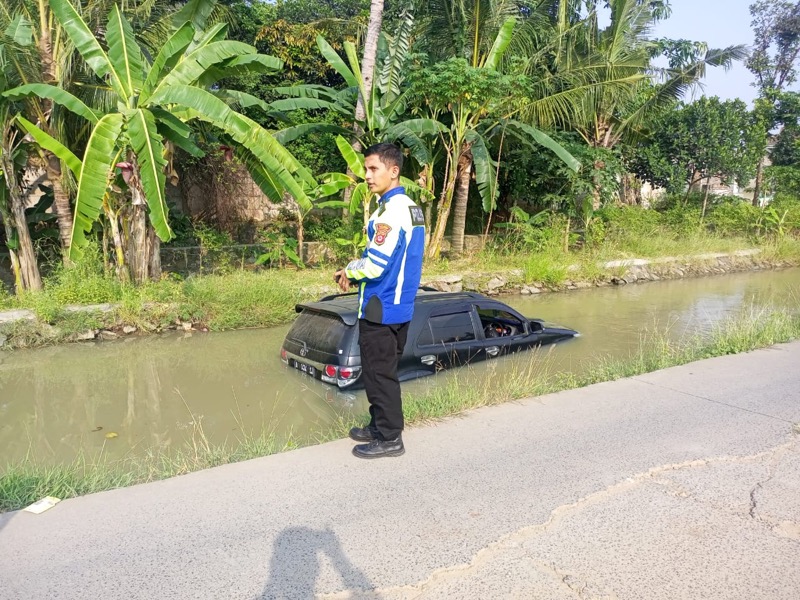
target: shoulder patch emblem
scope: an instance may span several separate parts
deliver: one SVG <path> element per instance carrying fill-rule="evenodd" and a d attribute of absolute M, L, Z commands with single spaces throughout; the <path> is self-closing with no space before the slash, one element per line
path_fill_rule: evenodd
<path fill-rule="evenodd" d="M 412 226 L 425 226 L 425 221 L 424 214 L 421 208 L 415 205 L 409 207 L 410 214 L 412 222 Z"/>
<path fill-rule="evenodd" d="M 377 223 L 375 226 L 375 236 L 374 240 L 377 245 L 383 245 L 386 240 L 386 238 L 391 231 L 391 227 L 385 223 Z"/>

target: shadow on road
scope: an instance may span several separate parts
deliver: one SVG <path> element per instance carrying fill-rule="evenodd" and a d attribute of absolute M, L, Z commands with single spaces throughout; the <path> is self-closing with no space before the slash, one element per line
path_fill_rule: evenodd
<path fill-rule="evenodd" d="M 0 533 L 5 527 L 12 519 L 16 514 L 16 512 L 10 513 L 0 513 Z"/>
<path fill-rule="evenodd" d="M 321 559 L 325 555 L 342 580 L 343 591 L 363 592 L 356 597 L 381 598 L 372 591 L 373 585 L 363 572 L 352 564 L 344 553 L 337 537 L 331 529 L 317 530 L 301 526 L 284 529 L 275 541 L 270 566 L 269 580 L 259 600 L 303 600 L 315 598 L 316 580 L 320 573 Z"/>

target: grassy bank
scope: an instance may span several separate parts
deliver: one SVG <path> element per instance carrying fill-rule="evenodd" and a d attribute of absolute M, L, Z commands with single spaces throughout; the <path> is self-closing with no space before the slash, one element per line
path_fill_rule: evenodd
<path fill-rule="evenodd" d="M 5 348 L 26 348 L 74 341 L 86 333 L 105 329 L 120 332 L 124 327 L 135 328 L 137 333 L 154 333 L 190 323 L 194 329 L 215 331 L 280 325 L 291 321 L 295 317 L 294 305 L 336 292 L 330 278 L 336 264 L 298 270 L 231 270 L 183 279 L 173 276 L 139 287 L 120 284 L 112 274 L 104 272 L 99 256 L 87 252 L 87 258 L 69 269 L 57 268 L 47 280 L 44 291 L 15 297 L 0 293 L 0 309 L 29 309 L 37 316 L 36 320 L 0 324 L 0 335 L 6 338 Z M 602 243 L 565 251 L 556 244 L 547 242 L 535 251 L 517 233 L 500 239 L 481 251 L 457 260 L 442 259 L 425 263 L 424 279 L 444 274 L 480 273 L 488 281 L 493 274 L 513 274 L 506 277 L 509 283 L 559 289 L 567 282 L 603 282 L 622 275 L 625 268 L 604 269 L 599 265 L 610 260 L 700 255 L 753 248 L 753 239 L 688 233 L 680 240 L 672 231 L 634 229 L 606 236 Z M 760 266 L 772 264 L 800 264 L 800 240 L 784 238 L 758 244 Z M 65 309 L 70 305 L 94 305 L 106 303 L 115 306 L 109 311 L 73 312 Z"/>
<path fill-rule="evenodd" d="M 470 409 L 594 384 L 712 357 L 752 350 L 800 338 L 800 314 L 752 308 L 718 326 L 709 336 L 692 338 L 679 343 L 670 341 L 666 334 L 655 333 L 643 340 L 638 351 L 625 360 L 600 360 L 581 376 L 552 372 L 546 360 L 527 360 L 509 374 L 507 370 L 501 375 L 490 370 L 480 386 L 465 383 L 456 370 L 445 376 L 429 393 L 405 397 L 405 413 L 409 425 L 417 425 L 457 414 Z M 141 458 L 111 461 L 101 457 L 95 460 L 81 459 L 67 465 L 46 467 L 36 465 L 34 460 L 8 465 L 0 478 L 0 512 L 19 509 L 47 495 L 65 498 L 162 479 L 228 463 L 264 456 L 305 445 L 310 445 L 344 437 L 351 426 L 360 419 L 343 418 L 306 439 L 294 439 L 278 442 L 270 431 L 257 436 L 245 436 L 232 443 L 220 445 L 210 444 L 200 424 L 196 424 L 191 439 L 182 450 L 172 453 L 155 451 Z"/>

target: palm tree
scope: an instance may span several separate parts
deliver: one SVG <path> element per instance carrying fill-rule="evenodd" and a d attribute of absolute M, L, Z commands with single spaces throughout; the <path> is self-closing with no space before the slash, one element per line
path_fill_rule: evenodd
<path fill-rule="evenodd" d="M 280 200 L 286 190 L 301 204 L 310 204 L 304 190 L 317 186 L 311 174 L 257 123 L 231 109 L 220 96 L 207 90 L 217 81 L 232 73 L 276 71 L 282 63 L 273 57 L 259 54 L 248 44 L 224 40 L 225 25 L 217 25 L 205 31 L 197 31 L 191 20 L 181 24 L 151 62 L 142 52 L 129 22 L 115 4 L 108 15 L 105 39 L 109 45 L 107 53 L 69 0 L 51 0 L 51 9 L 78 52 L 97 77 L 107 85 L 117 104 L 104 112 L 96 112 L 67 91 L 47 84 L 27 84 L 5 93 L 9 99 L 36 95 L 52 100 L 87 120 L 93 126 L 80 169 L 70 252 L 74 258 L 86 244 L 86 235 L 103 210 L 109 219 L 117 250 L 118 267 L 125 261 L 134 282 L 160 276 L 159 243 L 173 237 L 168 222 L 165 192 L 165 142 L 197 153 L 187 122 L 197 119 L 211 124 L 236 142 L 257 183 L 271 199 Z M 61 157 L 69 158 L 69 151 L 60 147 Z M 48 138 L 46 132 L 39 132 L 40 139 Z M 246 95 L 235 94 L 240 100 Z"/>
<path fill-rule="evenodd" d="M 707 49 L 695 54 L 691 60 L 672 68 L 656 69 L 650 61 L 661 49 L 661 43 L 648 37 L 653 25 L 669 14 L 668 5 L 662 0 L 609 0 L 605 3 L 610 9 L 611 24 L 602 29 L 598 25 L 596 0 L 589 3 L 589 15 L 581 18 L 578 0 L 555 0 L 545 7 L 554 18 L 549 42 L 529 59 L 528 71 L 539 75 L 533 79 L 533 92 L 521 115 L 525 120 L 542 127 L 576 131 L 591 147 L 611 149 L 628 136 L 636 136 L 649 118 L 669 107 L 703 77 L 708 66 L 727 66 L 745 56 L 744 47 L 734 46 L 724 49 Z M 652 87 L 654 80 L 660 80 L 662 84 Z M 599 194 L 595 194 L 595 204 L 599 203 Z"/>
<path fill-rule="evenodd" d="M 364 96 L 359 95 L 355 112 L 356 134 L 358 134 L 358 123 L 364 120 L 366 113 L 366 106 L 370 101 L 369 93 L 371 93 L 378 48 L 378 42 L 381 32 L 384 4 L 384 0 L 371 0 L 369 20 L 366 35 L 363 59 L 361 65 L 361 72 L 363 76 L 363 91 L 368 95 Z M 356 151 L 360 150 L 357 144 L 353 146 Z"/>

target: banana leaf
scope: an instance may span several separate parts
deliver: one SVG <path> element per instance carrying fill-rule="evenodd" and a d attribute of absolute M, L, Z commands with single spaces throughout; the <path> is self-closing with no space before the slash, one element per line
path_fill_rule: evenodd
<path fill-rule="evenodd" d="M 37 144 L 42 148 L 51 152 L 61 160 L 62 160 L 77 178 L 80 175 L 81 163 L 80 159 L 67 148 L 57 140 L 20 115 L 17 115 L 16 119 L 24 130 L 33 137 Z"/>
<path fill-rule="evenodd" d="M 492 159 L 483 138 L 478 132 L 472 130 L 467 132 L 465 139 L 471 143 L 471 148 L 475 178 L 482 201 L 484 212 L 488 212 L 496 207 L 496 187 L 495 183 L 496 175 L 496 164 Z"/>
<path fill-rule="evenodd" d="M 167 41 L 160 50 L 152 64 L 140 95 L 140 104 L 142 104 L 149 98 L 152 91 L 160 79 L 165 75 L 166 71 L 170 70 L 179 59 L 181 55 L 191 42 L 194 35 L 194 27 L 189 23 L 184 23 Z"/>
<path fill-rule="evenodd" d="M 149 209 L 149 218 L 156 234 L 162 241 L 167 242 L 174 236 L 168 222 L 168 211 L 165 192 L 165 175 L 164 170 L 167 163 L 163 156 L 163 144 L 157 130 L 153 114 L 145 109 L 138 109 L 126 115 L 126 127 L 129 138 L 137 159 L 142 186 Z"/>
<path fill-rule="evenodd" d="M 359 80 L 329 43 L 325 39 L 322 35 L 318 35 L 316 41 L 321 53 L 335 71 L 343 77 L 348 87 L 359 87 Z"/>
<path fill-rule="evenodd" d="M 183 85 L 172 85 L 158 91 L 150 101 L 154 104 L 175 104 L 181 108 L 193 110 L 196 117 L 210 123 L 230 135 L 234 140 L 243 145 L 260 161 L 268 173 L 287 191 L 291 194 L 304 210 L 311 208 L 311 202 L 295 176 L 310 188 L 317 187 L 312 175 L 294 157 L 257 123 L 237 113 L 212 94 L 199 88 Z"/>
<path fill-rule="evenodd" d="M 189 0 L 179 11 L 174 14 L 172 20 L 173 24 L 176 28 L 189 21 L 197 31 L 202 31 L 205 27 L 217 3 L 217 0 Z"/>
<path fill-rule="evenodd" d="M 48 84 L 38 83 L 24 85 L 10 90 L 2 94 L 5 97 L 12 100 L 30 96 L 51 100 L 94 124 L 98 122 L 98 115 L 90 108 L 79 99 L 63 89 Z"/>
<path fill-rule="evenodd" d="M 75 203 L 74 221 L 70 249 L 70 257 L 75 260 L 82 255 L 82 248 L 88 244 L 84 234 L 91 230 L 102 209 L 102 203 L 120 153 L 118 142 L 123 126 L 123 115 L 119 113 L 112 113 L 101 118 L 93 130 L 88 142 L 78 180 L 78 191 Z"/>
<path fill-rule="evenodd" d="M 30 46 L 33 42 L 33 31 L 31 23 L 24 15 L 19 14 L 10 22 L 4 33 L 6 37 L 14 41 L 18 46 L 25 47 Z"/>
<path fill-rule="evenodd" d="M 512 40 L 513 30 L 516 24 L 516 17 L 509 17 L 503 24 L 500 29 L 486 60 L 484 67 L 494 70 L 498 69 L 501 60 Z"/>
<path fill-rule="evenodd" d="M 125 90 L 127 99 L 136 94 L 143 87 L 143 67 L 144 61 L 140 47 L 137 43 L 131 26 L 120 11 L 116 3 L 109 13 L 106 36 L 108 47 L 108 57 Z"/>
<path fill-rule="evenodd" d="M 88 27 L 69 0 L 50 0 L 51 9 L 80 54 L 95 74 L 102 79 L 108 78 L 108 82 L 121 99 L 127 99 L 125 88 L 103 49 L 94 34 Z"/>
<path fill-rule="evenodd" d="M 355 175 L 361 179 L 364 179 L 366 174 L 364 163 L 364 158 L 362 154 L 356 152 L 348 141 L 339 134 L 336 139 L 336 143 L 349 168 Z"/>

